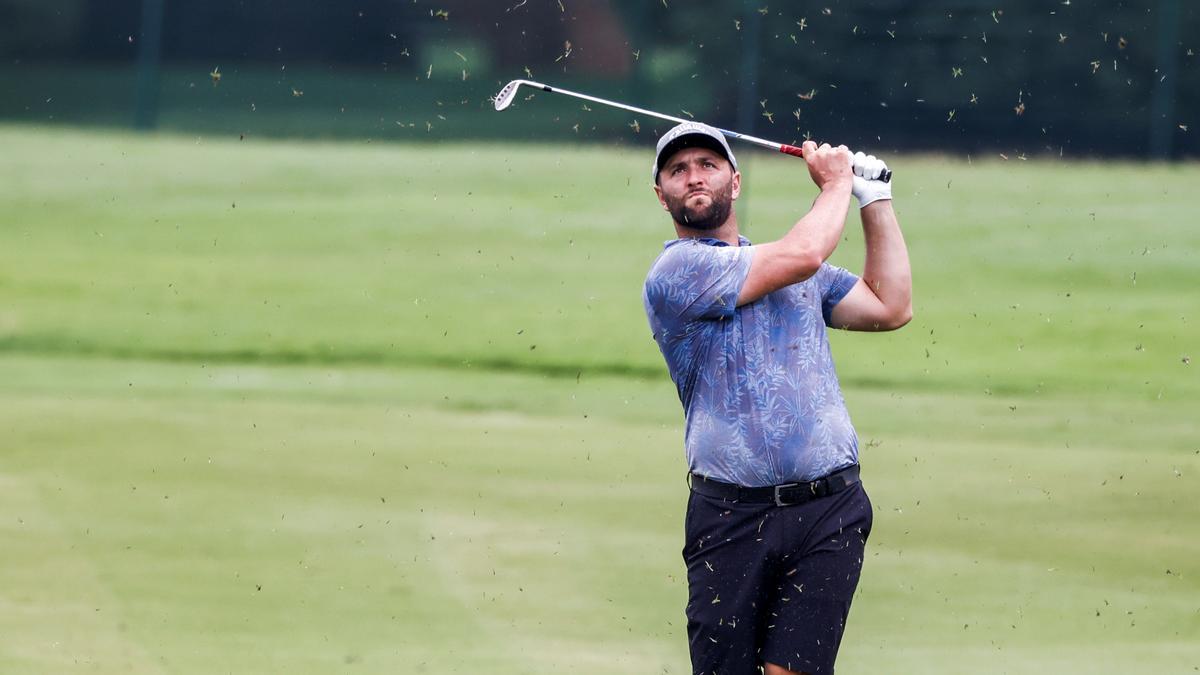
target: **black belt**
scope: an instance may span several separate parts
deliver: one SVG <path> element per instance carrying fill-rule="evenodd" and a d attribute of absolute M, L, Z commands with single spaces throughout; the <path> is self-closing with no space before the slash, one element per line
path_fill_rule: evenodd
<path fill-rule="evenodd" d="M 799 504 L 844 490 L 859 482 L 860 478 L 860 471 L 858 463 L 811 482 L 803 482 L 761 487 L 744 487 L 719 481 L 694 473 L 689 473 L 689 483 L 691 490 L 702 495 L 732 502 L 773 504 L 783 506 Z"/>

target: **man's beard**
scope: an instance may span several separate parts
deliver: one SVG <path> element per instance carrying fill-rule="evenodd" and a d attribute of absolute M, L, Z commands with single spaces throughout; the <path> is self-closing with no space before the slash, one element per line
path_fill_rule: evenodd
<path fill-rule="evenodd" d="M 677 199 L 666 197 L 668 209 L 675 222 L 690 229 L 705 231 L 717 229 L 726 222 L 729 217 L 732 206 L 732 183 L 722 191 L 712 193 L 710 203 L 704 207 L 693 208 L 686 205 L 687 196 Z"/>

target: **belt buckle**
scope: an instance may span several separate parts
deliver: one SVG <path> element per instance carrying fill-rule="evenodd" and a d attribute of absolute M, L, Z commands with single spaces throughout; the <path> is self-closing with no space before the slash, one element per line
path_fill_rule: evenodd
<path fill-rule="evenodd" d="M 800 486 L 800 483 L 788 483 L 790 484 L 785 484 L 774 486 L 774 504 L 779 507 L 795 504 L 799 502 L 783 502 L 781 495 L 781 491 L 787 489 L 796 488 Z"/>

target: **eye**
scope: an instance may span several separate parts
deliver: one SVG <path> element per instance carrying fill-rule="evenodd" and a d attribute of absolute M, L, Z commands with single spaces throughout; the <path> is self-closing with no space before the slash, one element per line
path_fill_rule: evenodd
<path fill-rule="evenodd" d="M 707 168 L 716 168 L 716 165 L 710 160 L 705 160 L 704 163 L 704 167 Z"/>

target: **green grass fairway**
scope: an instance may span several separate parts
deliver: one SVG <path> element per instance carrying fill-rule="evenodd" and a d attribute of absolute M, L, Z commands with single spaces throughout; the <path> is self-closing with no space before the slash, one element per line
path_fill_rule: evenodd
<path fill-rule="evenodd" d="M 687 673 L 682 521 L 685 496 L 679 405 L 641 313 L 641 280 L 671 228 L 647 187 L 649 152 L 566 145 L 407 145 L 238 141 L 236 137 L 141 136 L 12 125 L 0 128 L 0 469 L 0 673 Z M 899 334 L 835 334 L 834 352 L 858 432 L 876 522 L 838 673 L 1193 673 L 1200 669 L 1200 292 L 1195 191 L 1200 167 L 981 158 L 890 158 L 916 279 L 916 319 Z M 746 232 L 759 242 L 779 236 L 814 197 L 800 163 L 744 150 Z M 861 233 L 854 215 L 834 263 L 861 268 Z"/>

